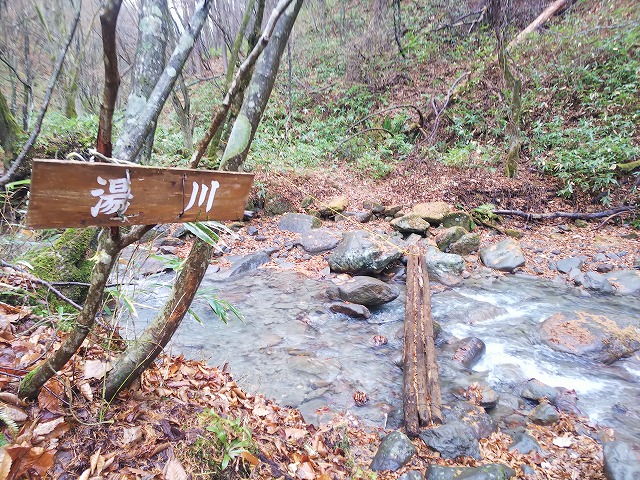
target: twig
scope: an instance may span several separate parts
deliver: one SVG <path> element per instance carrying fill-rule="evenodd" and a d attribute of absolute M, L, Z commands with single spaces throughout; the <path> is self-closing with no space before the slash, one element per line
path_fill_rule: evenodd
<path fill-rule="evenodd" d="M 43 103 L 34 127 L 27 141 L 19 154 L 5 173 L 0 179 L 0 187 L 2 187 L 12 180 L 20 167 L 26 158 L 40 132 L 45 114 L 46 114 L 51 98 L 54 89 L 62 69 L 63 64 L 78 25 L 80 18 L 81 10 L 79 6 L 76 15 L 66 42 L 60 53 L 59 57 L 44 97 Z"/>
<path fill-rule="evenodd" d="M 425 140 L 431 144 L 435 138 L 440 121 L 442 115 L 446 109 L 450 101 L 453 92 L 460 81 L 471 74 L 471 72 L 466 72 L 457 78 L 448 90 L 443 104 L 439 110 L 433 97 L 431 102 L 435 114 L 435 118 L 433 126 L 431 131 L 429 135 Z"/>
<path fill-rule="evenodd" d="M 9 63 L 5 58 L 0 55 L 0 61 L 1 61 L 13 72 L 16 77 L 29 91 L 30 95 L 33 95 L 32 88 L 33 87 L 24 80 L 22 78 L 14 66 Z"/>
<path fill-rule="evenodd" d="M 348 132 L 354 128 L 367 120 L 372 117 L 396 109 L 414 109 L 417 113 L 419 117 L 419 123 L 420 127 L 424 127 L 424 117 L 420 109 L 414 105 L 408 104 L 404 104 L 402 105 L 397 105 L 389 107 L 385 109 L 374 112 L 364 117 L 350 126 L 346 131 Z"/>
<path fill-rule="evenodd" d="M 611 215 L 605 218 L 603 222 L 601 222 L 598 226 L 593 229 L 594 231 L 598 230 L 604 226 L 607 222 L 616 217 L 624 214 L 625 213 L 630 213 L 627 211 L 621 211 L 623 212 L 618 212 Z"/>
<path fill-rule="evenodd" d="M 394 135 L 393 132 L 383 128 L 379 128 L 373 127 L 375 128 L 370 128 L 360 131 L 359 131 L 352 135 L 347 138 L 338 144 L 338 146 L 342 145 L 347 142 L 359 135 L 373 131 L 382 131 L 392 136 Z"/>
<path fill-rule="evenodd" d="M 0 265 L 3 267 L 7 267 L 12 269 L 25 275 L 27 279 L 33 282 L 38 283 L 46 287 L 55 295 L 61 300 L 65 301 L 70 305 L 77 310 L 81 310 L 83 308 L 78 304 L 70 299 L 63 294 L 50 283 L 33 275 L 26 271 L 22 268 L 16 265 L 9 264 L 3 260 L 0 260 Z"/>

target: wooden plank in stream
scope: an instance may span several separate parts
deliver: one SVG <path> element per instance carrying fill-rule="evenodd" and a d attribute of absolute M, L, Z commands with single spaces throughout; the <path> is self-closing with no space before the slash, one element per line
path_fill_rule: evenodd
<path fill-rule="evenodd" d="M 433 325 L 431 313 L 430 293 L 425 253 L 424 249 L 415 246 L 409 251 L 407 267 L 405 324 L 404 339 L 404 373 L 403 392 L 405 427 L 408 435 L 414 437 L 418 435 L 420 427 L 442 423 L 441 395 L 438 380 L 438 369 L 435 352 Z"/>

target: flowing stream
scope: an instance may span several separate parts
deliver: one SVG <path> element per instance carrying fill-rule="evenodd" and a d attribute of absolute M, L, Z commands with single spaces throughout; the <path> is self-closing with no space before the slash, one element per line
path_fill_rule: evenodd
<path fill-rule="evenodd" d="M 265 269 L 232 280 L 214 281 L 207 275 L 201 288 L 206 293 L 215 293 L 238 308 L 244 317 L 244 322 L 232 317 L 228 324 L 221 323 L 202 299 L 194 302 L 193 308 L 202 323 L 190 316 L 185 319 L 169 347 L 171 354 L 183 353 L 187 358 L 204 359 L 215 365 L 227 364 L 239 384 L 251 393 L 262 393 L 282 404 L 299 408 L 308 422 L 319 422 L 326 413 L 349 410 L 368 424 L 398 427 L 401 417 L 402 372 L 398 365 L 401 359 L 404 310 L 404 292 L 394 301 L 376 310 L 368 321 L 357 320 L 329 312 L 325 292 L 330 282 L 312 279 L 296 273 Z M 538 330 L 540 322 L 556 313 L 580 310 L 616 318 L 617 314 L 635 318 L 640 326 L 640 299 L 627 296 L 586 296 L 578 290 L 518 275 L 499 278 L 469 279 L 459 287 L 432 294 L 433 317 L 444 329 L 437 349 L 443 401 L 449 400 L 453 387 L 466 387 L 475 381 L 486 382 L 498 392 L 505 403 L 515 402 L 514 389 L 532 377 L 552 386 L 576 390 L 578 397 L 578 407 L 593 420 L 613 427 L 620 435 L 636 441 L 640 440 L 640 359 L 637 355 L 608 366 L 554 351 L 540 341 Z M 128 320 L 127 329 L 130 338 L 140 331 L 167 297 L 173 276 L 162 274 L 144 278 L 137 288 L 138 318 Z M 475 336 L 486 342 L 487 352 L 471 370 L 466 370 L 450 359 L 456 347 L 448 340 L 453 336 L 460 338 Z M 355 406 L 352 396 L 356 390 L 366 392 L 370 400 L 363 408 Z M 376 347 L 371 340 L 376 334 L 388 337 L 388 344 Z"/>

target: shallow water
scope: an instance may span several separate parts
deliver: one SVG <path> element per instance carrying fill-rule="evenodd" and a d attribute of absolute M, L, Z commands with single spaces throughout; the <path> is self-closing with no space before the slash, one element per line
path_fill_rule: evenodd
<path fill-rule="evenodd" d="M 232 318 L 226 326 L 214 316 L 202 300 L 197 300 L 193 307 L 202 324 L 192 317 L 186 318 L 169 347 L 172 353 L 221 365 L 226 363 L 240 385 L 252 393 L 263 393 L 283 404 L 300 408 L 307 421 L 317 422 L 329 411 L 350 410 L 369 424 L 397 426 L 400 417 L 402 373 L 397 364 L 401 357 L 404 296 L 376 310 L 367 322 L 328 312 L 325 306 L 328 302 L 324 293 L 329 283 L 307 278 L 299 274 L 265 269 L 231 281 L 218 282 L 205 278 L 201 288 L 229 301 L 242 312 L 244 321 Z M 443 396 L 448 400 L 453 386 L 465 387 L 474 381 L 485 381 L 498 391 L 508 391 L 531 377 L 553 386 L 575 389 L 579 398 L 578 406 L 594 420 L 612 426 L 625 436 L 640 440 L 640 360 L 637 356 L 606 366 L 555 352 L 539 341 L 538 324 L 554 313 L 579 310 L 612 316 L 621 315 L 632 317 L 640 324 L 640 298 L 610 296 L 585 297 L 577 290 L 516 276 L 498 279 L 467 280 L 462 286 L 432 295 L 433 315 L 443 328 L 443 338 L 476 336 L 487 344 L 487 352 L 471 371 L 463 370 L 450 361 L 455 346 L 444 341 L 438 348 Z M 139 287 L 136 296 L 139 317 L 127 325 L 131 337 L 145 325 L 168 294 L 173 275 L 165 274 L 146 278 Z M 355 407 L 352 396 L 357 389 L 366 392 L 371 400 L 363 407 Z M 385 335 L 390 342 L 377 348 L 372 342 L 374 335 Z"/>

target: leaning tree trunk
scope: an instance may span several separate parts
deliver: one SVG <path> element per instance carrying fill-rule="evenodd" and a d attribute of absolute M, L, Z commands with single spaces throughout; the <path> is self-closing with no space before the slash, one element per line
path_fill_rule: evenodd
<path fill-rule="evenodd" d="M 169 299 L 137 341 L 126 349 L 115 361 L 112 369 L 108 374 L 105 381 L 104 393 L 106 401 L 111 401 L 119 391 L 127 386 L 141 374 L 156 358 L 162 351 L 181 323 L 193 300 L 208 267 L 213 247 L 198 239 L 194 244 L 190 253 L 174 285 Z"/>
<path fill-rule="evenodd" d="M 138 116 L 145 106 L 164 69 L 165 63 L 165 54 L 168 32 L 166 21 L 168 14 L 167 0 L 142 0 L 140 4 L 139 31 L 136 49 L 136 58 L 131 91 L 128 99 L 124 122 L 124 130 L 131 128 L 138 122 Z M 142 150 L 135 161 L 144 164 L 148 164 L 150 160 L 156 125 L 155 120 L 151 130 L 146 136 Z M 116 144 L 116 149 L 121 148 L 119 144 Z"/>
<path fill-rule="evenodd" d="M 240 111 L 232 130 L 222 159 L 220 169 L 234 171 L 239 169 L 246 159 L 251 144 L 271 93 L 277 74 L 281 57 L 299 11 L 302 5 L 303 0 L 295 0 L 289 6 L 276 24 L 272 37 L 268 45 L 257 62 Z"/>

